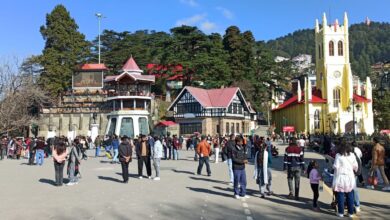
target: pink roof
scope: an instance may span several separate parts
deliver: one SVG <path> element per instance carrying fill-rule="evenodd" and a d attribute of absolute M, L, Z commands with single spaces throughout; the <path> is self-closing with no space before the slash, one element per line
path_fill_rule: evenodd
<path fill-rule="evenodd" d="M 141 70 L 138 66 L 136 62 L 135 61 L 132 56 L 127 60 L 127 61 L 122 68 L 123 71 L 130 70 Z"/>
<path fill-rule="evenodd" d="M 295 95 L 274 109 L 271 110 L 273 111 L 283 109 L 297 104 L 301 104 L 305 102 L 304 93 L 303 93 L 301 97 L 302 97 L 300 102 L 298 102 L 298 97 L 299 96 Z M 325 103 L 328 101 L 325 99 L 321 98 L 321 91 L 314 88 L 313 89 L 312 94 L 312 98 L 310 102 L 311 103 Z"/>
<path fill-rule="evenodd" d="M 90 64 L 86 63 L 88 64 L 83 64 L 80 69 L 83 70 L 108 70 L 108 68 L 104 65 L 106 64 L 92 64 L 92 63 Z"/>
<path fill-rule="evenodd" d="M 353 98 L 355 102 L 360 103 L 367 103 L 371 102 L 371 100 L 366 98 L 362 96 L 356 95 L 358 94 L 353 94 Z"/>
<path fill-rule="evenodd" d="M 238 92 L 239 88 L 237 87 L 218 89 L 212 89 L 208 90 L 194 87 L 186 86 L 188 87 L 185 87 L 196 100 L 204 107 L 220 107 L 227 108 L 230 104 L 236 93 Z"/>

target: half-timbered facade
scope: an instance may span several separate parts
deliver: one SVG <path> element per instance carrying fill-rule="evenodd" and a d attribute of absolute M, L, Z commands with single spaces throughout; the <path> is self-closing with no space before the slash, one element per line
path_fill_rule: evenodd
<path fill-rule="evenodd" d="M 168 109 L 168 111 L 172 111 L 176 122 L 180 124 L 180 134 L 192 134 L 196 132 L 213 135 L 218 134 L 222 134 L 239 133 L 248 134 L 251 130 L 255 128 L 255 124 L 256 116 L 255 112 L 245 100 L 243 95 L 238 87 L 231 88 L 213 89 L 208 90 L 204 89 L 187 86 L 180 93 Z"/>

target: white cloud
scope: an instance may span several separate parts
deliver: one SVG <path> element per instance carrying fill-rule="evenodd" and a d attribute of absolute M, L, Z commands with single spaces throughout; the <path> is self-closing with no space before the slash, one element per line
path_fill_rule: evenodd
<path fill-rule="evenodd" d="M 232 12 L 226 8 L 222 7 L 218 6 L 220 7 L 215 8 L 219 11 L 220 11 L 225 18 L 230 20 L 234 18 L 234 16 L 233 12 Z"/>
<path fill-rule="evenodd" d="M 191 17 L 182 19 L 181 19 L 176 22 L 176 26 L 187 25 L 192 26 L 197 24 L 202 21 L 206 18 L 206 14 L 198 14 Z"/>
<path fill-rule="evenodd" d="M 196 1 L 197 0 L 180 0 L 181 3 L 191 6 L 191 7 L 195 7 L 199 5 Z"/>
<path fill-rule="evenodd" d="M 217 29 L 217 25 L 214 23 L 207 20 L 203 21 L 200 25 L 200 29 L 205 32 L 208 33 L 215 32 Z"/>

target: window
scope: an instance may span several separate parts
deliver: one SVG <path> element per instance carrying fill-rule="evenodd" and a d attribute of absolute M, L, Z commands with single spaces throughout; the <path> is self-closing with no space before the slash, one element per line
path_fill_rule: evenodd
<path fill-rule="evenodd" d="M 239 123 L 236 123 L 236 132 L 239 133 L 240 133 L 240 128 Z"/>
<path fill-rule="evenodd" d="M 120 132 L 119 136 L 123 136 L 125 135 L 132 138 L 134 137 L 134 132 L 133 119 L 131 118 L 125 117 L 127 118 L 122 118 L 122 120 L 120 128 Z"/>
<path fill-rule="evenodd" d="M 340 41 L 338 43 L 338 56 L 343 56 L 343 43 L 344 42 Z"/>
<path fill-rule="evenodd" d="M 115 133 L 117 118 L 112 118 L 110 122 L 110 124 L 109 129 L 107 134 L 110 135 L 116 134 Z"/>
<path fill-rule="evenodd" d="M 231 103 L 228 108 L 228 113 L 233 113 L 233 109 L 232 111 L 233 107 L 233 103 Z"/>
<path fill-rule="evenodd" d="M 235 124 L 233 123 L 231 123 L 231 133 L 234 134 L 235 134 Z"/>
<path fill-rule="evenodd" d="M 229 123 L 227 121 L 226 126 L 226 132 L 225 130 L 226 134 L 230 134 L 229 127 Z"/>
<path fill-rule="evenodd" d="M 318 48 L 318 56 L 320 60 L 321 58 L 321 54 L 322 56 L 321 51 L 321 46 L 319 43 Z"/>
<path fill-rule="evenodd" d="M 202 123 L 180 123 L 180 134 L 192 134 L 196 132 L 202 133 Z"/>
<path fill-rule="evenodd" d="M 142 134 L 147 135 L 149 132 L 147 119 L 144 117 L 142 117 L 138 119 L 139 127 L 139 131 L 140 135 Z"/>
<path fill-rule="evenodd" d="M 145 104 L 144 100 L 136 100 L 136 108 L 139 109 L 145 109 Z"/>
<path fill-rule="evenodd" d="M 123 108 L 125 109 L 129 109 L 133 108 L 133 100 L 123 100 Z"/>
<path fill-rule="evenodd" d="M 199 103 L 180 103 L 178 104 L 177 105 L 177 112 L 178 114 L 193 113 L 197 113 L 201 111 L 201 108 Z"/>
<path fill-rule="evenodd" d="M 329 43 L 329 56 L 334 56 L 334 43 L 335 42 L 331 41 Z"/>
<path fill-rule="evenodd" d="M 337 88 L 333 90 L 333 105 L 336 109 L 337 108 L 339 107 L 340 99 L 340 89 Z"/>
<path fill-rule="evenodd" d="M 320 112 L 319 110 L 315 110 L 314 117 L 314 128 L 316 129 L 320 129 Z"/>

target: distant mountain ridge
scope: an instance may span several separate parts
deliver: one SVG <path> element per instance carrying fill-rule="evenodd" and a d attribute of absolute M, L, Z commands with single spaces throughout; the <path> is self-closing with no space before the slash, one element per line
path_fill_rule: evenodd
<path fill-rule="evenodd" d="M 390 60 L 390 23 L 384 22 L 371 22 L 370 25 L 363 23 L 354 24 L 349 27 L 350 53 L 350 60 L 353 73 L 363 78 L 370 75 L 370 66 L 376 63 Z M 313 58 L 313 62 L 315 62 L 315 47 L 314 49 L 315 42 L 314 29 L 302 29 L 294 32 L 287 35 L 265 43 L 266 47 L 274 51 L 275 55 L 290 57 L 294 57 L 300 54 L 310 54 Z"/>

